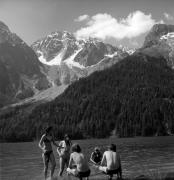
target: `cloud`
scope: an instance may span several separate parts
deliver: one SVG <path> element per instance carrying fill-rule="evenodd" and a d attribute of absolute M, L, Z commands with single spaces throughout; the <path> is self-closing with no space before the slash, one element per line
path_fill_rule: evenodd
<path fill-rule="evenodd" d="M 135 40 L 131 39 L 133 40 L 129 40 L 129 43 L 134 46 L 137 47 L 139 46 L 139 43 Z"/>
<path fill-rule="evenodd" d="M 165 12 L 164 15 L 164 17 L 168 20 L 174 20 L 174 17 L 171 15 Z"/>
<path fill-rule="evenodd" d="M 85 14 L 86 15 L 82 15 L 80 16 L 76 19 L 73 21 L 80 22 L 86 20 L 90 17 L 89 16 Z"/>
<path fill-rule="evenodd" d="M 132 13 L 131 13 L 125 18 L 119 20 L 106 13 L 102 14 L 97 14 L 88 19 L 87 23 L 86 21 L 86 26 L 81 28 L 82 29 L 77 30 L 75 34 L 77 38 L 86 38 L 93 37 L 98 38 L 104 40 L 107 38 L 113 38 L 119 40 L 126 38 L 130 39 L 138 36 L 149 31 L 154 24 L 157 23 L 152 17 L 151 14 L 147 15 L 140 11 L 136 11 Z"/>

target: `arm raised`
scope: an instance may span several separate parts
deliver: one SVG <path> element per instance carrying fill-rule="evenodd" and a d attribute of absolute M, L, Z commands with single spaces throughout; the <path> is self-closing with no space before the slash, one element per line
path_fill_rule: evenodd
<path fill-rule="evenodd" d="M 45 135 L 43 135 L 40 140 L 38 145 L 41 150 L 44 150 L 43 142 L 44 142 Z"/>

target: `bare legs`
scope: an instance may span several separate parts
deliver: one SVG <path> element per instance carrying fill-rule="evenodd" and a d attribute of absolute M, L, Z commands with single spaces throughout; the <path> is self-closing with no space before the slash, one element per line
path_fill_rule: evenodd
<path fill-rule="evenodd" d="M 51 169 L 51 179 L 52 179 L 56 165 L 55 158 L 54 159 L 54 155 L 52 152 L 50 155 Z M 44 176 L 45 180 L 47 179 L 48 165 L 48 163 L 47 159 L 44 154 L 42 155 L 44 166 Z"/>
<path fill-rule="evenodd" d="M 60 165 L 59 176 L 62 176 L 62 174 L 64 170 L 65 162 L 63 158 L 61 156 L 59 161 Z"/>
<path fill-rule="evenodd" d="M 43 161 L 44 165 L 44 176 L 45 180 L 46 180 L 47 176 L 48 167 L 48 163 L 44 154 L 42 154 Z"/>
<path fill-rule="evenodd" d="M 62 176 L 65 166 L 65 164 L 67 168 L 68 166 L 69 158 L 65 158 L 67 159 L 60 157 L 60 160 L 59 161 L 60 165 L 59 176 Z"/>
<path fill-rule="evenodd" d="M 50 156 L 51 168 L 51 179 L 53 176 L 56 165 L 55 158 L 53 153 L 52 152 Z"/>

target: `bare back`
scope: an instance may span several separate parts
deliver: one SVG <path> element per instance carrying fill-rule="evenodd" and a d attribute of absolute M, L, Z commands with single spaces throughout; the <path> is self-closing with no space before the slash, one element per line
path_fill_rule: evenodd
<path fill-rule="evenodd" d="M 78 153 L 74 152 L 71 154 L 70 161 L 74 160 L 73 161 L 77 167 L 77 170 L 80 172 L 85 172 L 89 170 L 88 162 L 87 161 L 85 157 L 82 153 Z"/>
<path fill-rule="evenodd" d="M 111 151 L 105 151 L 104 156 L 103 154 L 102 165 L 104 160 L 105 162 L 106 160 L 107 168 L 110 170 L 114 170 L 119 168 L 120 166 L 120 157 L 118 153 Z"/>

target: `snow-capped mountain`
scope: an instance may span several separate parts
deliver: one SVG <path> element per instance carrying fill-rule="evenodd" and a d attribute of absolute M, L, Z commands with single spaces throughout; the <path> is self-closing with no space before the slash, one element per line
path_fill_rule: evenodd
<path fill-rule="evenodd" d="M 174 32 L 169 32 L 171 33 L 168 33 L 160 37 L 161 40 L 172 40 L 174 37 Z"/>
<path fill-rule="evenodd" d="M 0 107 L 6 104 L 20 100 L 32 96 L 37 92 L 41 90 L 46 89 L 51 86 L 46 77 L 42 72 L 43 66 L 39 61 L 34 51 L 21 39 L 15 34 L 10 31 L 8 27 L 2 22 L 0 22 Z"/>
<path fill-rule="evenodd" d="M 167 59 L 168 57 L 167 61 L 168 59 L 168 63 L 173 69 L 174 67 L 174 31 L 169 33 L 168 33 L 160 37 L 161 42 L 165 44 L 169 47 L 168 51 L 168 55 Z"/>
<path fill-rule="evenodd" d="M 128 53 L 120 48 L 115 47 L 111 45 L 105 43 L 94 38 L 90 38 L 86 40 L 81 40 L 77 39 L 74 35 L 66 31 L 62 32 L 57 31 L 52 33 L 41 39 L 35 42 L 31 46 L 36 53 L 41 63 L 45 64 L 47 69 L 47 73 L 52 80 L 53 83 L 57 85 L 64 84 L 69 84 L 74 81 L 79 79 L 80 77 L 84 77 L 90 74 L 95 71 L 104 69 L 114 64 L 120 60 L 128 55 Z"/>
<path fill-rule="evenodd" d="M 139 50 L 142 52 L 151 56 L 157 57 L 161 56 L 165 58 L 167 63 L 170 67 L 174 68 L 174 25 L 161 24 L 158 24 L 154 25 L 146 37 L 144 43 L 143 47 Z"/>
<path fill-rule="evenodd" d="M 148 34 L 145 38 L 144 45 L 143 43 L 143 48 L 145 48 L 150 47 L 154 45 L 159 44 L 159 41 L 161 37 L 169 33 L 174 32 L 174 25 L 160 24 L 155 24 L 152 28 Z"/>
<path fill-rule="evenodd" d="M 121 51 L 128 53 L 130 55 L 131 55 L 137 50 L 134 48 L 130 48 L 126 46 L 120 45 L 119 44 L 119 48 L 123 50 Z"/>
<path fill-rule="evenodd" d="M 36 42 L 32 44 L 32 47 L 35 51 L 38 56 L 40 61 L 44 64 L 49 65 L 60 65 L 62 61 L 73 55 L 74 52 L 77 51 L 80 44 L 80 42 L 76 41 L 75 37 L 74 37 L 69 33 L 65 31 L 66 32 L 54 32 L 42 39 L 37 41 Z"/>

